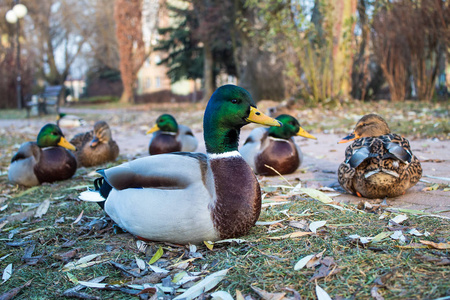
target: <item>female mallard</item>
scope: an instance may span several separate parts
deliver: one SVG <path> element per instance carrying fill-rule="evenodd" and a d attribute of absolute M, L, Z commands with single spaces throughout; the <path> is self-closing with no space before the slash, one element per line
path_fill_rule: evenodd
<path fill-rule="evenodd" d="M 226 85 L 219 88 L 213 93 L 205 111 L 203 127 L 207 154 L 184 152 L 156 155 L 138 159 L 109 169 L 98 171 L 104 178 L 96 180 L 97 192 L 89 191 L 83 192 L 80 196 L 81 200 L 100 202 L 107 214 L 121 227 L 131 233 L 145 239 L 185 244 L 206 241 L 213 241 L 245 235 L 255 223 L 259 216 L 261 207 L 261 194 L 259 184 L 252 170 L 237 151 L 240 128 L 250 122 L 274 126 L 281 126 L 279 122 L 261 113 L 255 106 L 253 99 L 245 89 L 232 85 Z"/>
<path fill-rule="evenodd" d="M 69 115 L 64 113 L 60 113 L 57 117 L 57 126 L 61 128 L 71 128 L 83 126 L 87 124 L 85 120 L 77 116 L 73 115 Z"/>
<path fill-rule="evenodd" d="M 352 134 L 342 139 L 339 143 L 343 143 L 355 140 L 351 145 L 347 147 L 345 154 L 345 161 L 339 166 L 338 173 L 338 180 L 342 187 L 350 193 L 355 194 L 361 197 L 374 198 L 395 197 L 404 194 L 407 189 L 415 185 L 421 177 L 422 173 L 422 167 L 417 157 L 412 154 L 408 140 L 396 134 L 392 134 L 385 120 L 381 117 L 375 114 L 368 114 L 359 120 Z"/>
<path fill-rule="evenodd" d="M 250 134 L 240 151 L 243 157 L 256 173 L 262 175 L 277 175 L 278 173 L 265 166 L 267 165 L 273 168 L 281 174 L 289 174 L 295 172 L 301 164 L 303 160 L 303 155 L 300 149 L 294 141 L 293 136 L 302 136 L 307 138 L 316 139 L 315 137 L 304 130 L 296 119 L 290 115 L 282 114 L 276 118 L 284 125 L 281 127 L 259 128 L 254 129 Z"/>
<path fill-rule="evenodd" d="M 168 114 L 159 115 L 155 125 L 146 134 L 154 133 L 149 145 L 149 151 L 150 155 L 162 154 L 181 151 L 192 152 L 196 150 L 198 143 L 189 127 L 183 125 L 179 125 L 173 116 Z"/>
<path fill-rule="evenodd" d="M 9 180 L 14 183 L 26 186 L 35 186 L 45 182 L 51 182 L 68 179 L 72 177 L 76 171 L 77 167 L 76 159 L 72 153 L 64 148 L 71 150 L 76 150 L 75 146 L 69 143 L 65 138 L 59 127 L 53 124 L 46 124 L 40 131 L 37 138 L 37 142 L 27 142 L 21 145 L 18 151 L 12 158 L 8 173 Z"/>
<path fill-rule="evenodd" d="M 99 121 L 94 124 L 94 130 L 84 133 L 77 134 L 70 142 L 77 147 L 76 155 L 78 166 L 90 167 L 102 164 L 106 162 L 113 161 L 118 157 L 119 152 L 119 148 L 116 142 L 112 138 L 110 127 L 108 125 L 105 121 Z"/>

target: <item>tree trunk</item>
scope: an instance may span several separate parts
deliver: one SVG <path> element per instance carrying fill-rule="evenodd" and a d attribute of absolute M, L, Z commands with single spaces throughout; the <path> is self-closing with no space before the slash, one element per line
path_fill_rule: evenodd
<path fill-rule="evenodd" d="M 349 22 L 356 13 L 357 0 L 329 0 L 327 5 L 334 8 L 331 13 L 331 17 L 333 21 L 333 48 L 332 52 L 333 76 L 333 81 L 332 97 L 340 96 L 345 98 L 349 98 L 351 87 L 351 69 L 353 58 L 353 43 L 351 39 L 353 36 L 353 31 L 355 26 L 355 22 Z"/>
<path fill-rule="evenodd" d="M 208 101 L 215 90 L 215 81 L 213 68 L 214 64 L 213 54 L 211 48 L 211 47 L 208 42 L 204 42 L 204 89 L 203 102 L 207 102 Z"/>

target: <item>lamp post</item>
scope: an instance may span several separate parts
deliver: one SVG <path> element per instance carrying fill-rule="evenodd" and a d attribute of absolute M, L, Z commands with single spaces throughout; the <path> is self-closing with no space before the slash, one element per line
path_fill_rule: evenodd
<path fill-rule="evenodd" d="M 20 33 L 20 24 L 19 19 L 23 18 L 28 13 L 27 9 L 25 5 L 19 3 L 19 0 L 14 0 L 15 4 L 13 8 L 6 13 L 5 17 L 7 22 L 11 24 L 16 24 L 16 33 L 17 53 L 16 57 L 17 61 L 17 83 L 16 87 L 17 97 L 17 103 L 18 109 L 22 109 L 21 80 L 21 76 L 20 53 L 20 41 L 19 37 Z"/>

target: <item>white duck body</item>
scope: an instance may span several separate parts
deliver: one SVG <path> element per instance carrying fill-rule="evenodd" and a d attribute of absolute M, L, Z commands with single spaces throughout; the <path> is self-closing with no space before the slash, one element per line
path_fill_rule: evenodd
<path fill-rule="evenodd" d="M 216 241 L 245 233 L 257 220 L 261 203 L 259 185 L 253 173 L 237 151 L 217 155 L 206 155 L 199 153 L 162 154 L 138 159 L 100 172 L 108 183 L 113 187 L 106 200 L 104 208 L 106 213 L 122 228 L 139 237 L 150 240 L 172 242 L 182 244 L 192 243 L 196 244 L 206 241 Z M 86 191 L 80 195 L 80 199 L 87 201 L 95 201 L 97 192 Z M 239 189 L 241 185 L 249 187 L 248 192 L 244 192 Z M 239 222 L 246 219 L 253 219 L 243 225 Z M 225 171 L 231 167 L 239 172 L 229 172 Z M 175 168 L 167 168 L 168 165 L 178 166 Z M 256 197 L 257 201 L 252 200 Z"/>
<path fill-rule="evenodd" d="M 214 206 L 216 198 L 211 170 L 208 164 L 206 174 L 202 174 L 202 161 L 193 157 L 181 155 L 162 154 L 157 156 L 151 156 L 139 159 L 105 170 L 105 178 L 113 187 L 105 203 L 105 211 L 118 225 L 131 233 L 143 238 L 152 240 L 176 242 L 181 244 L 201 242 L 205 240 L 217 240 L 218 235 L 213 225 L 209 208 Z M 135 177 L 140 177 L 144 181 L 153 182 L 155 186 L 146 188 L 124 188 L 115 182 L 120 180 L 123 186 L 122 177 L 135 178 L 133 182 L 139 185 Z M 176 165 L 178 168 L 167 168 L 167 165 Z M 198 240 L 191 240 L 194 235 Z"/>
<path fill-rule="evenodd" d="M 178 126 L 178 134 L 177 138 L 181 143 L 182 147 L 181 151 L 186 152 L 192 152 L 196 150 L 198 145 L 198 141 L 197 140 L 193 134 L 192 130 L 187 126 L 181 124 L 179 125 Z"/>
<path fill-rule="evenodd" d="M 14 161 L 11 164 L 8 171 L 8 177 L 9 181 L 18 184 L 25 186 L 35 186 L 40 184 L 39 181 L 34 172 L 34 168 L 37 164 L 40 157 L 41 151 L 35 142 L 26 142 L 20 146 L 16 156 L 21 158 Z"/>

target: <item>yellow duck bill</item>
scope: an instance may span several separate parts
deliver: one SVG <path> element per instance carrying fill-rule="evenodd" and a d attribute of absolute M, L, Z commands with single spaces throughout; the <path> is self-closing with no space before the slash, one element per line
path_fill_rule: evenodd
<path fill-rule="evenodd" d="M 283 124 L 279 121 L 266 115 L 256 108 L 254 107 L 250 107 L 250 113 L 248 117 L 247 116 L 246 121 L 269 126 L 278 126 L 279 128 Z"/>

